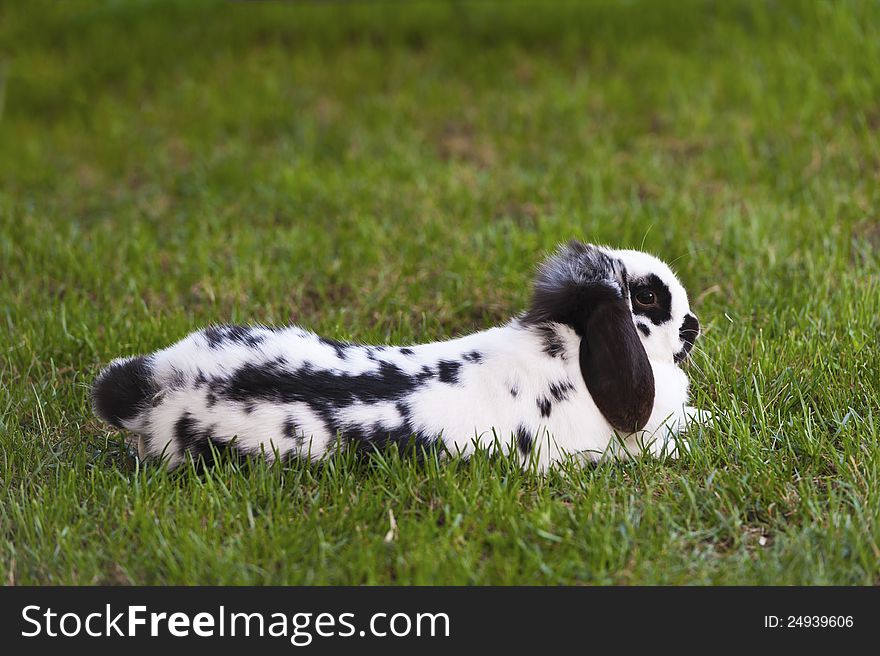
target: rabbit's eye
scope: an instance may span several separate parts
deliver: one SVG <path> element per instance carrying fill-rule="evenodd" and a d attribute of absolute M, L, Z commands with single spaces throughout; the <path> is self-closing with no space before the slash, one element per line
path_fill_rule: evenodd
<path fill-rule="evenodd" d="M 636 293 L 635 298 L 638 304 L 645 306 L 655 305 L 656 301 L 656 295 L 650 290 L 645 289 Z"/>

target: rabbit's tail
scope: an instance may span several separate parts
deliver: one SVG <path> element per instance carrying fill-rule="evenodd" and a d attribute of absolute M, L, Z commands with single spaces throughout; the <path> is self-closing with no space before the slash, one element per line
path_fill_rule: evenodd
<path fill-rule="evenodd" d="M 92 387 L 91 393 L 93 408 L 99 417 L 118 428 L 128 428 L 149 405 L 159 390 L 151 372 L 150 359 L 144 356 L 137 356 L 114 360 L 99 374 Z"/>

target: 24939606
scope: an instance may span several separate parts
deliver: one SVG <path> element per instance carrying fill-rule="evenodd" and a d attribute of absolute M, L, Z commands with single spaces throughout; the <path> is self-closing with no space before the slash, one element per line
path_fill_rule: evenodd
<path fill-rule="evenodd" d="M 764 628 L 850 628 L 854 626 L 854 620 L 852 616 L 834 615 L 792 615 L 786 616 L 764 615 Z"/>

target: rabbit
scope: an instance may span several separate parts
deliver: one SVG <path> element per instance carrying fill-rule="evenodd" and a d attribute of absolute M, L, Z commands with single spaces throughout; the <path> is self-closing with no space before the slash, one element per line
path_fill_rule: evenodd
<path fill-rule="evenodd" d="M 572 239 L 539 265 L 528 309 L 503 325 L 449 340 L 410 346 L 361 345 L 324 338 L 296 325 L 283 327 L 215 325 L 193 333 L 175 344 L 150 355 L 115 359 L 99 374 L 92 388 L 93 409 L 104 421 L 136 434 L 139 457 L 159 460 L 172 469 L 191 458 L 209 463 L 218 448 L 269 460 L 300 457 L 318 461 L 344 444 L 353 443 L 360 449 L 376 449 L 390 445 L 443 446 L 467 459 L 479 446 L 502 451 L 544 470 L 569 457 L 589 461 L 646 454 L 677 456 L 682 449 L 675 441 L 691 422 L 703 422 L 705 414 L 687 405 L 689 380 L 679 365 L 687 358 L 700 332 L 700 323 L 690 309 L 686 291 L 666 263 L 646 253 L 591 245 Z"/>

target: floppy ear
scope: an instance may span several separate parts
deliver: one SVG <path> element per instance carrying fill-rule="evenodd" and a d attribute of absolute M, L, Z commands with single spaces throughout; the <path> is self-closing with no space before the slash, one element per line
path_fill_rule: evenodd
<path fill-rule="evenodd" d="M 655 390 L 653 373 L 647 355 L 635 328 L 628 302 L 628 289 L 625 269 L 621 261 L 608 255 L 597 247 L 573 240 L 541 265 L 535 283 L 531 306 L 521 320 L 525 324 L 552 322 L 562 323 L 571 326 L 581 338 L 579 357 L 581 372 L 592 398 L 608 422 L 616 429 L 628 433 L 642 429 L 649 419 L 653 405 Z"/>
<path fill-rule="evenodd" d="M 600 303 L 586 314 L 583 326 L 579 356 L 581 372 L 591 396 L 604 417 L 614 428 L 628 433 L 642 430 L 651 415 L 655 392 L 653 372 L 645 350 L 638 335 L 626 300 L 620 299 L 616 301 Z"/>

